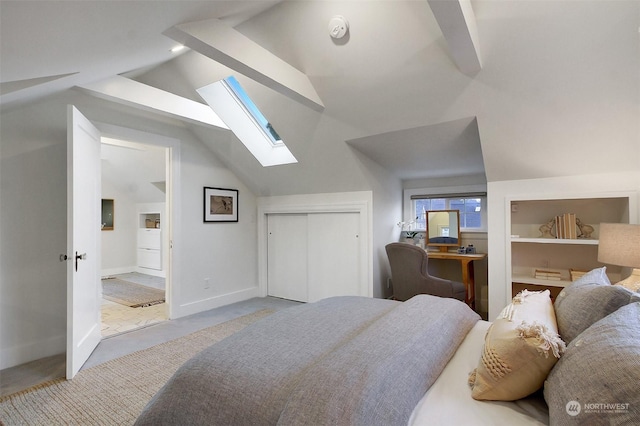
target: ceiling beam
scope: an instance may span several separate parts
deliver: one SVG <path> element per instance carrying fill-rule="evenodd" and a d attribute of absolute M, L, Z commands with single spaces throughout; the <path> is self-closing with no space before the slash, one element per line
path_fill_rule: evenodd
<path fill-rule="evenodd" d="M 229 129 L 215 112 L 207 105 L 167 92 L 121 76 L 113 76 L 94 83 L 82 85 L 78 87 L 97 97 L 138 108 L 152 111 L 198 123 Z"/>
<path fill-rule="evenodd" d="M 163 34 L 201 54 L 234 70 L 316 111 L 324 111 L 324 106 L 308 77 L 300 71 L 251 40 L 219 19 L 213 19 L 204 21 L 195 22 L 178 25 L 166 30 Z"/>
<path fill-rule="evenodd" d="M 470 0 L 427 0 L 449 47 L 450 54 L 461 72 L 472 77 L 482 69 L 482 63 L 479 48 L 479 41 L 475 17 Z"/>

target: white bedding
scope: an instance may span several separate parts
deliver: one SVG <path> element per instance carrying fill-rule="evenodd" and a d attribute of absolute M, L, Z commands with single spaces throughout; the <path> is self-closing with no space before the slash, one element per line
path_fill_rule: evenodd
<path fill-rule="evenodd" d="M 465 338 L 437 380 L 427 392 L 415 408 L 409 421 L 409 425 L 414 426 L 463 424 L 468 425 L 488 425 L 492 426 L 498 424 L 521 425 L 545 425 L 549 423 L 547 406 L 541 396 L 534 396 L 513 402 L 479 401 L 473 399 L 467 382 L 469 373 L 476 367 L 480 358 L 483 346 L 485 334 L 491 323 L 486 321 L 479 321 Z"/>

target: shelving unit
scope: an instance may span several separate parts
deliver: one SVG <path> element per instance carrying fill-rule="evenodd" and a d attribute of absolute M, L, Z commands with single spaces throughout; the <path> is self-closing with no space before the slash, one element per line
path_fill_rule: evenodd
<path fill-rule="evenodd" d="M 160 213 L 154 212 L 148 213 L 139 213 L 139 225 L 137 239 L 137 259 L 138 267 L 141 268 L 156 270 L 162 270 L 162 253 L 161 248 L 162 246 Z"/>
<path fill-rule="evenodd" d="M 629 223 L 630 205 L 629 196 L 611 195 L 601 195 L 591 198 L 515 199 L 510 201 L 510 219 L 511 235 L 509 243 L 511 278 L 513 295 L 526 288 L 533 291 L 549 289 L 553 299 L 566 286 L 571 284 L 570 269 L 586 271 L 603 265 L 597 261 L 599 223 Z M 555 217 L 566 213 L 575 213 L 582 223 L 589 225 L 594 229 L 589 238 L 565 239 L 542 237 L 541 227 Z M 541 269 L 560 272 L 562 280 L 548 280 L 535 278 L 535 269 Z M 613 283 L 620 279 L 620 268 L 607 264 L 607 273 Z"/>

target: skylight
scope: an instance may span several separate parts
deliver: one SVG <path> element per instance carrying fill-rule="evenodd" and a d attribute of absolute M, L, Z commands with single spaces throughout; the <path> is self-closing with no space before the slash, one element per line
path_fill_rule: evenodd
<path fill-rule="evenodd" d="M 201 96 L 263 166 L 269 166 L 293 163 L 297 162 L 276 131 L 235 78 L 231 76 L 197 90 Z"/>
<path fill-rule="evenodd" d="M 279 144 L 283 143 L 280 137 L 275 130 L 245 91 L 235 77 L 229 76 L 223 80 L 232 90 L 248 112 L 269 138 L 273 145 Z"/>

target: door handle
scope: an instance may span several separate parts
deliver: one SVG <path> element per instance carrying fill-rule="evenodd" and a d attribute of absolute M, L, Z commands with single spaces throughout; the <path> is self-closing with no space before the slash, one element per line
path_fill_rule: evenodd
<path fill-rule="evenodd" d="M 80 256 L 76 250 L 75 257 L 75 269 L 77 273 L 78 267 L 78 260 L 85 260 L 87 256 L 86 253 L 80 254 Z"/>

